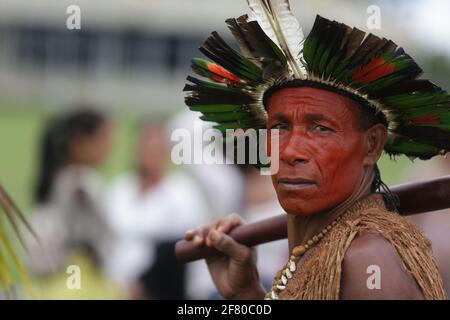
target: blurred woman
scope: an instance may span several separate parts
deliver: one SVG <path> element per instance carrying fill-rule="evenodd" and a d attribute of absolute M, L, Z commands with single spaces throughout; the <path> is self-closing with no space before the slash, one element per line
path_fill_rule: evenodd
<path fill-rule="evenodd" d="M 42 244 L 32 244 L 30 262 L 30 267 L 35 274 L 45 275 L 50 272 L 65 269 L 68 257 L 75 251 L 81 251 L 97 265 L 102 265 L 108 250 L 108 243 L 109 231 L 101 215 L 102 183 L 96 169 L 105 162 L 109 153 L 111 142 L 112 124 L 105 116 L 98 112 L 78 108 L 78 110 L 56 117 L 50 121 L 43 135 L 40 151 L 40 164 L 35 192 L 35 198 L 37 205 L 37 211 L 32 217 L 32 223 L 40 238 Z"/>
<path fill-rule="evenodd" d="M 200 281 L 204 278 L 210 281 L 206 270 L 199 276 L 194 279 L 192 275 L 196 266 L 192 264 L 187 267 L 177 262 L 174 252 L 175 242 L 182 238 L 185 229 L 192 228 L 198 223 L 208 221 L 208 206 L 203 194 L 196 181 L 180 168 L 170 168 L 170 145 L 165 125 L 160 119 L 154 119 L 142 125 L 137 139 L 135 161 L 135 170 L 119 177 L 108 189 L 106 200 L 106 209 L 108 220 L 115 237 L 113 250 L 109 256 L 107 268 L 109 274 L 122 288 L 130 290 L 130 296 L 135 299 L 183 299 L 189 296 L 191 283 Z"/>

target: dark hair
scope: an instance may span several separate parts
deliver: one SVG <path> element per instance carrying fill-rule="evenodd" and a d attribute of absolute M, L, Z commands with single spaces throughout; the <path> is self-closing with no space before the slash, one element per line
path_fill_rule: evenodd
<path fill-rule="evenodd" d="M 100 113 L 92 110 L 84 110 L 74 111 L 64 115 L 57 116 L 49 121 L 41 139 L 40 156 L 40 164 L 37 182 L 35 189 L 35 201 L 38 203 L 45 203 L 48 199 L 56 172 L 67 162 L 70 140 L 74 135 L 79 134 L 88 136 L 94 134 L 99 127 L 105 122 L 106 117 Z"/>

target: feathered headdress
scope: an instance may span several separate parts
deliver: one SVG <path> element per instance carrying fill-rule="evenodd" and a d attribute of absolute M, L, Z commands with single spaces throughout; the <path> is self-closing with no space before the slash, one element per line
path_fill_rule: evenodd
<path fill-rule="evenodd" d="M 238 44 L 240 52 L 234 50 L 214 31 L 199 50 L 212 61 L 196 58 L 192 60 L 192 68 L 195 73 L 212 81 L 202 80 L 190 76 L 184 90 L 188 92 L 185 101 L 191 110 L 202 112 L 201 120 L 217 122 L 216 128 L 222 131 L 233 129 L 265 128 L 267 117 L 264 100 L 267 94 L 285 86 L 316 86 L 348 95 L 370 108 L 377 114 L 382 113 L 388 126 L 389 139 L 384 150 L 391 155 L 403 154 L 413 158 L 428 159 L 440 154 L 446 154 L 450 149 L 450 95 L 428 80 L 419 80 L 422 70 L 410 56 L 392 41 L 372 34 L 367 35 L 361 30 L 317 16 L 311 33 L 305 39 L 299 23 L 291 11 L 288 0 L 247 0 L 252 14 L 225 20 Z"/>

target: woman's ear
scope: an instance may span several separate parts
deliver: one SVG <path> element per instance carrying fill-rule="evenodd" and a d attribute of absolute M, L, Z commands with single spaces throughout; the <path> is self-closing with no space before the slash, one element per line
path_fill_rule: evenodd
<path fill-rule="evenodd" d="M 366 131 L 365 135 L 366 139 L 365 144 L 366 142 L 366 152 L 363 163 L 365 165 L 375 165 L 381 156 L 382 152 L 387 141 L 387 129 L 384 125 L 380 124 L 376 124 Z"/>

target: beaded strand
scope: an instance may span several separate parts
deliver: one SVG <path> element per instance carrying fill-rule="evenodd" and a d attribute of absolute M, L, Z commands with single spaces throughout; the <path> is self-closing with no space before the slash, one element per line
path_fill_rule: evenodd
<path fill-rule="evenodd" d="M 297 271 L 297 263 L 298 259 L 304 255 L 310 248 L 314 246 L 341 220 L 341 216 L 339 216 L 320 232 L 309 240 L 308 240 L 306 244 L 297 246 L 292 250 L 292 254 L 289 260 L 285 265 L 282 270 L 280 278 L 274 280 L 271 291 L 266 294 L 265 300 L 278 300 L 279 293 L 285 289 L 289 280 L 293 278 L 293 274 Z"/>

